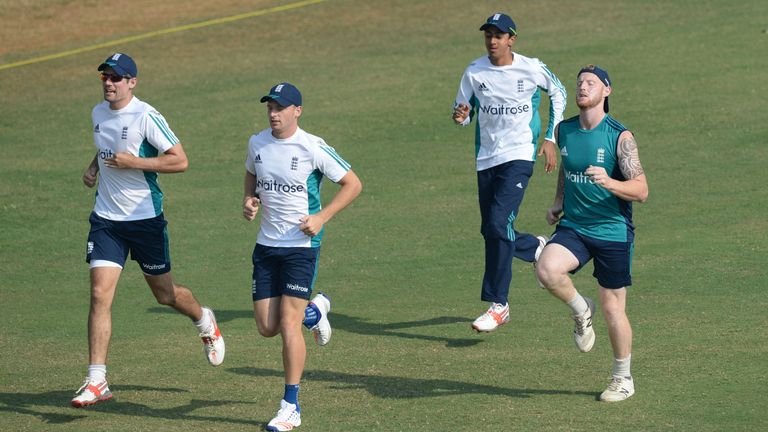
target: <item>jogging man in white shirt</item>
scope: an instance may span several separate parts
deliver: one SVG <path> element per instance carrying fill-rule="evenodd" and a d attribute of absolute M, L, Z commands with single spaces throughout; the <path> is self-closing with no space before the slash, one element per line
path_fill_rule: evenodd
<path fill-rule="evenodd" d="M 312 329 L 319 344 L 324 345 L 331 333 L 327 318 L 331 303 L 321 292 L 308 304 L 315 280 L 321 240 L 325 225 L 337 213 L 353 201 L 362 190 L 362 184 L 347 162 L 320 138 L 297 127 L 302 110 L 302 95 L 296 87 L 288 83 L 281 83 L 271 88 L 269 94 L 261 98 L 262 103 L 266 102 L 270 127 L 250 137 L 248 148 L 244 188 L 243 215 L 249 222 L 255 219 L 258 209 L 263 207 L 260 228 L 253 254 L 253 276 L 252 293 L 255 317 L 259 333 L 266 337 L 281 335 L 283 342 L 283 361 L 285 372 L 285 390 L 277 415 L 266 425 L 269 431 L 287 431 L 299 426 L 301 421 L 298 393 L 306 357 L 306 347 L 301 329 L 302 323 Z M 321 208 L 320 187 L 323 175 L 341 186 L 329 203 Z"/>
<path fill-rule="evenodd" d="M 557 160 L 554 142 L 554 128 L 562 119 L 566 101 L 566 91 L 555 75 L 540 61 L 511 51 L 517 37 L 516 24 L 507 14 L 495 13 L 479 29 L 484 32 L 487 55 L 474 60 L 464 71 L 456 98 L 452 118 L 457 125 L 468 125 L 476 115 L 476 153 L 479 200 L 481 213 L 481 232 L 485 241 L 485 271 L 482 284 L 481 299 L 490 303 L 489 309 L 471 324 L 477 332 L 490 332 L 509 321 L 508 294 L 512 276 L 511 268 L 513 256 L 528 262 L 535 262 L 547 239 L 516 231 L 514 227 L 525 190 L 532 175 L 541 123 L 538 112 L 541 90 L 545 90 L 550 98 L 549 120 L 544 141 L 538 154 L 546 157 L 545 171 L 551 172 L 555 169 Z"/>
<path fill-rule="evenodd" d="M 91 298 L 88 324 L 89 358 L 88 375 L 70 405 L 78 408 L 109 400 L 112 396 L 106 377 L 106 362 L 111 333 L 111 308 L 118 282 L 129 252 L 142 270 L 146 281 L 159 304 L 170 306 L 192 319 L 200 334 L 207 359 L 211 365 L 218 366 L 224 361 L 225 345 L 212 311 L 200 305 L 189 289 L 175 283 L 172 277 L 166 221 L 163 216 L 162 195 L 156 174 L 182 172 L 187 169 L 188 161 L 182 145 L 159 112 L 132 94 L 137 82 L 137 66 L 127 54 L 115 53 L 99 65 L 104 101 L 94 107 L 92 113 L 94 141 L 98 151 L 81 179 L 86 186 L 93 187 L 98 183 L 94 210 L 90 216 L 91 227 L 88 238 L 86 261 L 90 264 Z"/>

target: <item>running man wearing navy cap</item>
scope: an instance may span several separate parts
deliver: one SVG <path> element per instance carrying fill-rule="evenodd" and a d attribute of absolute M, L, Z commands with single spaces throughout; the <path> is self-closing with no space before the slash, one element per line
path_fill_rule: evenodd
<path fill-rule="evenodd" d="M 533 170 L 541 124 L 538 110 L 542 90 L 546 91 L 550 99 L 549 120 L 544 140 L 538 154 L 546 157 L 545 171 L 550 172 L 556 168 L 556 152 L 554 146 L 554 127 L 562 119 L 566 103 L 566 91 L 555 75 L 540 61 L 511 51 L 517 37 L 516 24 L 507 14 L 495 13 L 479 29 L 484 32 L 487 55 L 474 60 L 464 71 L 454 105 L 453 119 L 456 124 L 467 126 L 476 115 L 475 151 L 482 234 L 485 242 L 485 268 L 480 299 L 490 303 L 489 308 L 471 324 L 477 332 L 490 332 L 509 321 L 508 295 L 512 277 L 512 257 L 534 263 L 546 242 L 545 238 L 519 232 L 514 228 L 520 207 Z"/>
<path fill-rule="evenodd" d="M 546 217 L 550 225 L 558 223 L 554 233 L 540 256 L 537 267 L 537 277 L 551 293 L 570 307 L 575 324 L 573 336 L 578 349 L 583 352 L 591 351 L 596 337 L 592 325 L 595 306 L 593 301 L 579 294 L 568 274 L 576 272 L 594 258 L 593 276 L 598 280 L 601 307 L 606 321 L 614 358 L 611 382 L 600 396 L 601 401 L 622 401 L 632 396 L 635 390 L 630 368 L 632 341 L 632 330 L 625 310 L 628 287 L 632 284 L 631 273 L 634 239 L 634 227 L 632 219 L 632 201 L 645 202 L 648 196 L 648 186 L 633 134 L 619 122 L 609 115 L 608 98 L 612 90 L 612 83 L 606 71 L 597 66 L 590 65 L 578 71 L 576 101 L 580 110 L 579 115 L 559 123 L 556 133 L 562 161 L 554 203 L 548 210 Z"/>
<path fill-rule="evenodd" d="M 305 365 L 306 347 L 301 329 L 302 324 L 311 329 L 319 345 L 325 345 L 332 334 L 327 315 L 330 308 L 330 300 L 320 292 L 308 303 L 314 287 L 321 241 L 326 223 L 356 198 L 362 190 L 362 184 L 347 162 L 321 138 L 307 133 L 297 125 L 303 109 L 301 92 L 290 83 L 280 83 L 271 88 L 269 94 L 260 99 L 266 104 L 270 127 L 249 138 L 244 185 L 243 214 L 248 221 L 254 220 L 258 211 L 262 207 L 260 228 L 252 257 L 253 263 L 252 299 L 258 331 L 264 337 L 282 336 L 283 345 L 283 361 L 285 372 L 285 389 L 277 415 L 267 424 L 267 431 L 288 431 L 302 424 L 298 400 L 299 384 Z M 320 188 L 323 175 L 341 186 L 325 208 L 321 206 Z"/>
<path fill-rule="evenodd" d="M 89 364 L 87 377 L 71 403 L 76 408 L 92 405 L 113 398 L 106 379 L 106 362 L 111 333 L 111 309 L 117 285 L 128 255 L 139 264 L 145 279 L 158 303 L 170 306 L 191 319 L 199 331 L 205 353 L 210 364 L 217 367 L 224 361 L 225 345 L 212 310 L 201 306 L 188 288 L 175 283 L 172 277 L 167 228 L 162 205 L 163 195 L 156 174 L 184 172 L 189 164 L 182 145 L 159 112 L 132 94 L 137 82 L 137 67 L 132 58 L 122 53 L 115 53 L 99 65 L 104 101 L 94 107 L 92 113 L 94 141 L 98 151 L 81 179 L 88 188 L 98 184 L 94 209 L 90 216 L 90 231 L 88 236 L 86 260 L 90 266 L 91 298 L 88 324 Z"/>

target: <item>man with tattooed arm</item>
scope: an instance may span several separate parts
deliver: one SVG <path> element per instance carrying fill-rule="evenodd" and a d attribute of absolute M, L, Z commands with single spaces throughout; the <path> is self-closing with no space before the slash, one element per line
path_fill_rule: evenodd
<path fill-rule="evenodd" d="M 611 381 L 599 400 L 610 402 L 625 400 L 633 395 L 635 390 L 630 368 L 632 341 L 632 330 L 625 311 L 627 289 L 631 284 L 631 265 L 634 241 L 634 227 L 632 219 L 632 202 L 646 202 L 648 195 L 648 187 L 633 134 L 608 114 L 608 97 L 612 91 L 611 82 L 607 72 L 598 66 L 590 65 L 581 69 L 577 77 L 576 100 L 580 114 L 559 123 L 555 134 L 562 160 L 554 203 L 548 210 L 546 217 L 549 224 L 558 224 L 553 235 L 542 252 L 537 265 L 537 276 L 548 291 L 570 307 L 575 324 L 574 341 L 581 352 L 590 352 L 596 339 L 592 324 L 595 305 L 592 300 L 579 294 L 569 276 L 594 259 L 594 277 L 598 280 L 600 301 L 608 330 L 614 358 Z"/>

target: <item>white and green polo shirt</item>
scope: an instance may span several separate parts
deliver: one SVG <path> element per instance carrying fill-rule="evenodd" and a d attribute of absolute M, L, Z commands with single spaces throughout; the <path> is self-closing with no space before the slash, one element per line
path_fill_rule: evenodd
<path fill-rule="evenodd" d="M 121 152 L 128 152 L 138 157 L 155 157 L 159 154 L 164 153 L 179 142 L 162 115 L 151 106 L 134 96 L 127 106 L 119 110 L 110 110 L 109 103 L 105 101 L 95 106 L 92 112 L 94 143 L 98 150 L 99 178 L 94 211 L 100 217 L 115 221 L 127 221 L 147 219 L 157 216 L 163 212 L 162 201 L 163 195 L 158 183 L 156 172 L 149 172 L 136 169 L 125 169 L 111 168 L 104 165 L 104 160 Z"/>
<path fill-rule="evenodd" d="M 270 128 L 250 137 L 245 165 L 248 172 L 256 176 L 256 192 L 261 202 L 261 222 L 257 243 L 262 245 L 276 247 L 316 247 L 320 245 L 323 231 L 313 238 L 308 236 L 299 230 L 301 217 L 319 212 L 321 208 L 320 193 L 322 177 L 327 176 L 333 183 L 341 180 L 352 167 L 331 147 L 321 138 L 308 133 L 299 128 L 293 136 L 285 139 L 274 138 Z"/>

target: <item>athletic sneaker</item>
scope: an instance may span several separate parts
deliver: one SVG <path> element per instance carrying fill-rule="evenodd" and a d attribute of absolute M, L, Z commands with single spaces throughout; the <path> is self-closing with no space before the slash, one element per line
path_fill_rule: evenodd
<path fill-rule="evenodd" d="M 76 397 L 71 400 L 71 405 L 76 408 L 80 408 L 92 405 L 112 399 L 113 396 L 109 388 L 106 380 L 100 383 L 95 383 L 86 378 L 83 384 L 76 392 Z"/>
<path fill-rule="evenodd" d="M 540 256 L 543 250 L 547 243 L 548 239 L 544 236 L 536 236 L 539 241 L 539 245 L 535 252 L 535 258 L 533 264 L 534 274 L 536 278 L 538 284 L 540 288 L 544 289 L 545 287 L 544 285 L 538 277 L 536 267 Z"/>
<path fill-rule="evenodd" d="M 332 329 L 328 318 L 328 314 L 331 308 L 331 300 L 324 293 L 320 292 L 310 301 L 319 309 L 321 315 L 319 321 L 314 326 L 310 328 L 318 345 L 324 346 L 331 340 Z"/>
<path fill-rule="evenodd" d="M 600 401 L 613 402 L 622 401 L 632 396 L 635 392 L 633 380 L 631 376 L 624 377 L 618 376 L 613 376 L 611 381 L 607 388 L 600 396 Z"/>
<path fill-rule="evenodd" d="M 508 304 L 491 303 L 489 309 L 472 323 L 472 328 L 479 332 L 490 332 L 509 321 L 509 308 Z"/>
<path fill-rule="evenodd" d="M 588 307 L 587 311 L 582 315 L 571 315 L 575 322 L 575 326 L 573 332 L 574 340 L 578 348 L 582 352 L 589 352 L 593 347 L 595 340 L 595 335 L 592 324 L 593 316 L 595 308 L 594 302 L 589 297 L 584 297 Z"/>
<path fill-rule="evenodd" d="M 215 316 L 212 310 L 206 307 L 202 307 L 203 313 L 209 313 L 212 324 L 212 331 L 209 333 L 200 333 L 200 337 L 203 343 L 204 351 L 209 362 L 213 366 L 217 366 L 222 364 L 225 356 L 225 345 L 223 337 L 217 324 Z"/>
<path fill-rule="evenodd" d="M 300 412 L 296 411 L 297 406 L 281 399 L 280 408 L 276 416 L 268 424 L 266 428 L 267 431 L 289 431 L 301 425 L 301 421 Z"/>

